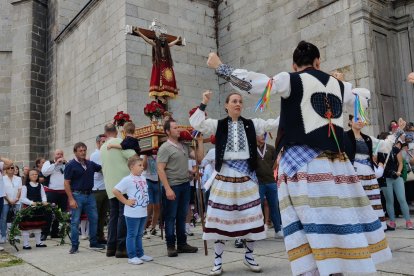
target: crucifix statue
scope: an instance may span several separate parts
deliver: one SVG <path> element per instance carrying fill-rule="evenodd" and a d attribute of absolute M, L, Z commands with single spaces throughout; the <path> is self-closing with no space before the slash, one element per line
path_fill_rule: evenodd
<path fill-rule="evenodd" d="M 127 26 L 127 33 L 142 37 L 144 41 L 152 46 L 152 60 L 153 64 L 150 82 L 149 92 L 149 96 L 157 99 L 165 105 L 167 98 L 175 98 L 179 90 L 177 87 L 173 66 L 173 62 L 170 51 L 170 47 L 175 46 L 173 45 L 185 46 L 185 40 L 182 40 L 180 36 L 176 37 L 171 35 L 168 35 L 166 30 L 155 18 L 148 30 L 137 27 Z"/>

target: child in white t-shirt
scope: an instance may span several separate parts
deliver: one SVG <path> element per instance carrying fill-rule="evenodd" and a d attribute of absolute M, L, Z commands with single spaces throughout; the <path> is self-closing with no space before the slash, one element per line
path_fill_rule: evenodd
<path fill-rule="evenodd" d="M 121 203 L 125 204 L 124 215 L 126 220 L 127 230 L 126 244 L 128 257 L 128 263 L 136 265 L 153 260 L 153 258 L 144 254 L 142 242 L 143 233 L 145 228 L 147 213 L 147 207 L 149 203 L 148 187 L 145 178 L 141 175 L 144 169 L 143 166 L 143 160 L 136 156 L 134 156 L 128 159 L 128 164 L 131 174 L 125 177 L 114 187 L 113 192 L 114 194 Z M 127 199 L 122 195 L 127 193 Z"/>

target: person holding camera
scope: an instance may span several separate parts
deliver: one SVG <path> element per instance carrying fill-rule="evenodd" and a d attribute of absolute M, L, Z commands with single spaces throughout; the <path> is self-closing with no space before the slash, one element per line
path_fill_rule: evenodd
<path fill-rule="evenodd" d="M 64 152 L 60 149 L 56 149 L 54 153 L 54 160 L 47 161 L 43 164 L 41 172 L 44 177 L 49 177 L 49 182 L 48 187 L 44 187 L 47 197 L 47 201 L 51 204 L 56 204 L 63 212 L 67 212 L 67 205 L 68 199 L 64 187 L 64 172 L 66 161 L 64 158 Z M 42 234 L 41 239 L 43 242 L 47 237 L 50 233 L 52 238 L 58 238 L 58 228 L 59 224 L 57 220 L 52 221 L 52 217 L 49 217 L 47 226 L 42 229 Z M 50 231 L 51 227 L 53 229 Z"/>
<path fill-rule="evenodd" d="M 406 228 L 409 230 L 414 230 L 413 223 L 410 219 L 409 207 L 406 200 L 405 193 L 404 181 L 401 176 L 403 167 L 402 144 L 399 140 L 393 147 L 389 154 L 388 161 L 379 159 L 378 161 L 386 163 L 384 171 L 384 176 L 386 180 L 386 186 L 381 188 L 384 194 L 386 202 L 386 207 L 387 213 L 389 217 L 388 230 L 394 231 L 396 227 L 395 217 L 394 200 L 394 191 L 400 206 L 403 216 L 406 221 Z"/>

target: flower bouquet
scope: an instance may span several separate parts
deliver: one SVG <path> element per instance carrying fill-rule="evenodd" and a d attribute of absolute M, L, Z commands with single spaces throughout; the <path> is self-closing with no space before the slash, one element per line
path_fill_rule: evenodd
<path fill-rule="evenodd" d="M 114 118 L 113 124 L 118 127 L 122 127 L 126 122 L 131 122 L 130 115 L 127 113 L 122 112 L 124 111 L 120 111 L 114 116 L 113 120 Z"/>
<path fill-rule="evenodd" d="M 150 118 L 152 122 L 155 118 L 157 119 L 162 118 L 163 114 L 164 116 L 165 111 L 164 107 L 162 105 L 155 101 L 152 101 L 144 107 L 144 114 Z"/>

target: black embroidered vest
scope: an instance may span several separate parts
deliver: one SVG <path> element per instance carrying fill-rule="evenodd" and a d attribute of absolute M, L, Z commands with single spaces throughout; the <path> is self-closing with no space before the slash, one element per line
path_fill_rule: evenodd
<path fill-rule="evenodd" d="M 340 150 L 343 151 L 343 124 L 342 107 L 344 91 L 344 86 L 342 82 L 321 71 L 312 68 L 308 68 L 300 72 L 290 73 L 291 94 L 287 99 L 281 98 L 281 105 L 280 122 L 275 146 L 278 152 L 283 146 L 302 145 L 306 145 L 323 150 L 328 150 L 334 152 L 338 152 L 338 146 L 331 131 L 331 136 L 328 137 L 329 126 L 328 121 L 325 116 L 329 106 L 332 113 L 332 120 L 339 145 Z"/>
<path fill-rule="evenodd" d="M 27 198 L 32 201 L 36 202 L 40 202 L 42 201 L 41 196 L 41 184 L 38 184 L 37 187 L 33 187 L 29 184 L 26 185 L 27 191 Z"/>
<path fill-rule="evenodd" d="M 347 155 L 351 162 L 352 163 L 354 163 L 356 153 L 356 141 L 354 133 L 351 129 L 345 133 L 345 137 L 344 141 L 345 151 Z M 371 163 L 371 168 L 374 169 L 374 164 L 375 164 L 372 157 L 373 157 L 373 151 L 372 149 L 373 145 L 372 140 L 369 136 L 362 133 L 361 134 L 361 135 L 367 145 L 369 151 L 369 155 Z"/>
<path fill-rule="evenodd" d="M 218 124 L 215 136 L 216 137 L 216 141 L 215 162 L 216 160 L 215 169 L 218 172 L 220 172 L 222 165 L 227 143 L 228 137 L 228 122 L 232 119 L 228 117 L 218 121 Z M 248 160 L 249 168 L 253 172 L 257 167 L 256 161 L 257 157 L 256 144 L 256 134 L 253 122 L 254 121 L 240 117 L 239 120 L 241 120 L 243 123 L 247 139 L 249 148 L 249 154 L 250 156 Z"/>

